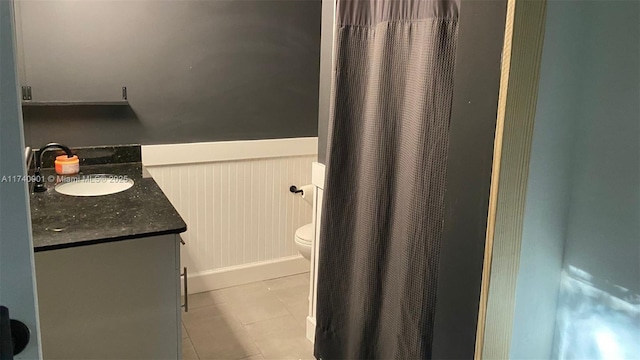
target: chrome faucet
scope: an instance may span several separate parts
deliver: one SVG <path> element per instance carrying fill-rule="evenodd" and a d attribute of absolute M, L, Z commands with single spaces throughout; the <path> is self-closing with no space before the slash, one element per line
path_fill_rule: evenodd
<path fill-rule="evenodd" d="M 26 166 L 27 172 L 28 172 L 31 166 L 32 160 L 33 159 L 32 152 L 31 148 L 28 146 L 26 147 L 25 148 L 25 154 Z"/>
<path fill-rule="evenodd" d="M 34 192 L 45 192 L 47 189 L 44 184 L 44 182 L 40 173 L 41 172 L 42 156 L 44 152 L 50 150 L 54 149 L 58 149 L 63 150 L 66 154 L 68 158 L 74 156 L 70 149 L 66 146 L 58 143 L 50 143 L 40 149 L 35 157 L 35 171 L 34 176 L 36 181 L 34 187 Z"/>

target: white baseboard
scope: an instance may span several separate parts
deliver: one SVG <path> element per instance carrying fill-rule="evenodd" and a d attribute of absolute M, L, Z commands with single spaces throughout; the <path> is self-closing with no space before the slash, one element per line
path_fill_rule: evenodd
<path fill-rule="evenodd" d="M 315 318 L 308 316 L 306 320 L 306 338 L 313 343 L 315 342 L 315 331 L 316 325 Z"/>
<path fill-rule="evenodd" d="M 261 262 L 245 264 L 197 273 L 188 273 L 188 292 L 191 294 L 209 291 L 260 281 L 303 273 L 310 271 L 310 262 L 301 256 L 294 256 Z"/>

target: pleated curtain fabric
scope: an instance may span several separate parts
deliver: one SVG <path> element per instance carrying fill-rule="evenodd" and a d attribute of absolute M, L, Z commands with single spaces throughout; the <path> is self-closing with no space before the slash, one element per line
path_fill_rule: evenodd
<path fill-rule="evenodd" d="M 431 356 L 440 244 L 443 229 L 446 170 L 457 34 L 459 4 L 455 1 L 379 0 L 357 1 L 337 0 L 336 33 L 326 177 L 320 239 L 318 295 L 314 355 L 320 359 L 427 359 Z"/>

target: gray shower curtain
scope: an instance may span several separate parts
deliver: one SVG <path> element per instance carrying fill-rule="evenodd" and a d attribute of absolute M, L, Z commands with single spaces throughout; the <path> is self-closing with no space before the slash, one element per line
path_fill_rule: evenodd
<path fill-rule="evenodd" d="M 324 359 L 430 359 L 439 261 L 440 238 L 442 233 L 449 125 L 451 111 L 459 6 L 456 1 L 384 0 L 337 0 L 335 51 L 326 177 L 320 241 L 315 357 Z"/>

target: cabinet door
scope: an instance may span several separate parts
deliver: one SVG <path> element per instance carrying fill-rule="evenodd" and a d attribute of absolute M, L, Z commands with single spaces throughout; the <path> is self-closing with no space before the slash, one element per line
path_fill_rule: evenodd
<path fill-rule="evenodd" d="M 180 295 L 176 235 L 159 236 L 35 253 L 35 258 L 43 353 L 44 359 L 180 359 L 181 335 L 179 293 Z"/>

